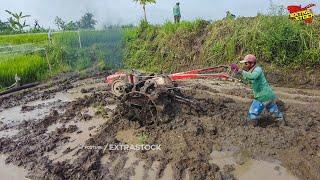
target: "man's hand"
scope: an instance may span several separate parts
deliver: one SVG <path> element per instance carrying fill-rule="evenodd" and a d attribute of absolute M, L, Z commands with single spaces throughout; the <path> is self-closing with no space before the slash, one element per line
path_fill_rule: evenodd
<path fill-rule="evenodd" d="M 238 73 L 239 69 L 238 65 L 236 64 L 231 64 L 231 68 L 232 72 L 237 73 Z"/>

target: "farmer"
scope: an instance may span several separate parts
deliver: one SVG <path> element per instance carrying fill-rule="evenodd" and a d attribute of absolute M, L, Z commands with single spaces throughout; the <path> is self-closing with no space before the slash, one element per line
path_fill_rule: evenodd
<path fill-rule="evenodd" d="M 177 2 L 173 9 L 174 21 L 175 23 L 179 23 L 181 18 L 180 5 L 180 4 L 181 3 Z"/>
<path fill-rule="evenodd" d="M 275 101 L 276 97 L 275 94 L 270 86 L 267 81 L 263 71 L 261 67 L 257 65 L 257 61 L 255 56 L 251 54 L 244 56 L 244 60 L 240 61 L 240 63 L 244 63 L 244 70 L 239 69 L 236 64 L 231 65 L 232 70 L 238 74 L 242 75 L 243 79 L 251 84 L 253 90 L 254 98 L 248 113 L 248 119 L 247 123 L 250 125 L 257 126 L 259 117 L 265 108 L 275 117 L 280 126 L 285 124 L 284 116 L 282 112 L 281 113 Z"/>

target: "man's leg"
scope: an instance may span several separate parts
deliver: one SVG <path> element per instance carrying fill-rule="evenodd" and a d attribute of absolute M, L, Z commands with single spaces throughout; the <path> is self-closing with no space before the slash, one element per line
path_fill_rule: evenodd
<path fill-rule="evenodd" d="M 276 103 L 275 102 L 271 102 L 267 104 L 266 107 L 269 112 L 276 118 L 276 120 L 282 124 L 285 124 L 284 115 L 282 112 L 281 113 Z"/>
<path fill-rule="evenodd" d="M 248 114 L 248 123 L 254 126 L 256 126 L 258 123 L 258 119 L 264 108 L 264 104 L 263 103 L 256 100 L 253 100 L 253 101 L 250 107 Z"/>
<path fill-rule="evenodd" d="M 174 16 L 174 23 L 177 23 L 178 19 L 177 21 L 177 16 Z"/>
<path fill-rule="evenodd" d="M 177 22 L 180 23 L 181 16 L 178 16 L 177 18 Z"/>

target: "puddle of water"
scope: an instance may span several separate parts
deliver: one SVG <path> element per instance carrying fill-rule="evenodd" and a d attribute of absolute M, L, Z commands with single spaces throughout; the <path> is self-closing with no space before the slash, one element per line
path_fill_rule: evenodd
<path fill-rule="evenodd" d="M 186 171 L 186 175 L 185 179 L 187 180 L 191 180 L 190 175 L 190 171 L 188 170 Z"/>
<path fill-rule="evenodd" d="M 76 132 L 72 133 L 65 134 L 65 135 L 70 137 L 69 142 L 55 149 L 55 151 L 58 153 L 50 152 L 46 154 L 50 157 L 48 158 L 52 160 L 55 162 L 67 160 L 74 160 L 73 154 L 85 143 L 86 139 L 87 141 L 90 137 L 90 134 L 95 135 L 100 125 L 105 124 L 106 120 L 100 117 L 96 117 L 89 121 L 73 122 L 72 122 L 65 124 L 65 127 L 69 127 L 71 125 L 75 125 L 79 128 L 77 129 L 83 132 L 78 134 Z M 63 124 L 58 123 L 53 125 L 49 127 L 47 133 L 49 133 L 62 126 Z M 66 154 L 62 153 L 69 148 L 73 151 Z M 89 129 L 89 128 L 94 126 L 96 127 L 90 130 Z"/>
<path fill-rule="evenodd" d="M 80 97 L 84 97 L 84 94 L 74 91 L 76 92 L 60 92 L 56 93 L 54 98 L 49 99 L 45 100 L 38 100 L 31 102 L 27 103 L 26 106 L 40 106 L 40 108 L 37 108 L 37 107 L 33 110 L 25 112 L 21 112 L 22 106 L 22 105 L 6 109 L 0 112 L 0 119 L 3 123 L 7 124 L 11 124 L 13 126 L 18 124 L 22 122 L 23 121 L 27 121 L 41 119 L 43 118 L 50 113 L 50 109 L 54 107 L 59 107 L 57 106 L 61 105 L 66 102 L 70 102 L 75 100 Z"/>
<path fill-rule="evenodd" d="M 210 162 L 215 164 L 222 168 L 226 165 L 233 165 L 235 166 L 235 170 L 233 173 L 237 179 L 242 180 L 257 180 L 255 179 L 264 180 L 297 180 L 299 179 L 295 177 L 290 174 L 285 168 L 280 165 L 280 163 L 272 162 L 260 161 L 252 159 L 248 160 L 244 164 L 240 165 L 237 164 L 232 152 L 227 152 L 213 151 L 211 155 L 212 159 Z"/>
<path fill-rule="evenodd" d="M 106 154 L 101 158 L 100 162 L 101 160 L 101 165 L 107 165 L 112 162 L 109 160 L 109 156 L 110 155 Z"/>
<path fill-rule="evenodd" d="M 16 125 L 20 123 L 25 120 L 27 121 L 29 120 L 33 120 L 42 118 L 49 113 L 47 109 L 43 108 L 44 109 L 36 109 L 32 111 L 27 111 L 29 112 L 23 113 L 21 111 L 21 107 L 23 106 L 15 106 L 17 107 L 10 108 L 0 112 L 0 119 L 2 119 L 2 122 L 6 124 L 9 124 Z"/>
<path fill-rule="evenodd" d="M 152 164 L 150 168 L 149 168 L 147 172 L 144 167 L 146 163 L 141 159 L 137 158 L 134 151 L 130 151 L 132 152 L 128 152 L 127 157 L 128 158 L 123 169 L 129 168 L 132 167 L 134 168 L 135 175 L 132 176 L 128 179 L 133 180 L 142 180 L 140 179 L 156 180 L 160 178 L 157 178 L 157 173 L 160 167 L 160 162 L 156 161 Z M 163 175 L 160 179 L 160 180 L 164 180 L 173 179 L 174 176 L 172 167 L 169 163 L 165 169 Z M 113 167 L 118 163 L 120 158 L 118 158 L 113 161 L 109 160 L 109 155 L 104 155 L 101 159 L 101 164 L 104 165 L 110 165 Z M 190 179 L 188 173 L 186 179 L 188 180 Z"/>
<path fill-rule="evenodd" d="M 299 179 L 289 174 L 287 170 L 283 167 L 276 163 L 272 163 L 264 161 L 250 160 L 243 165 L 236 168 L 235 172 L 234 170 L 234 175 L 240 180 L 257 180 L 255 179 L 264 180 L 268 180 L 272 179 L 273 180 L 297 180 Z"/>
<path fill-rule="evenodd" d="M 16 135 L 17 133 L 18 135 L 19 130 L 13 129 L 6 129 L 8 130 L 0 131 L 0 138 L 10 138 Z"/>
<path fill-rule="evenodd" d="M 6 156 L 2 155 L 0 155 L 0 179 L 7 180 L 21 180 L 26 179 L 25 176 L 27 175 L 27 171 L 22 168 L 16 167 L 18 166 L 10 165 L 6 165 L 5 162 Z"/>
<path fill-rule="evenodd" d="M 139 180 L 143 179 L 145 172 L 145 170 L 143 166 L 146 164 L 142 161 L 140 161 L 138 165 L 137 167 L 136 165 L 135 174 L 132 178 L 129 179 L 134 180 Z"/>
<path fill-rule="evenodd" d="M 136 152 L 129 152 L 127 156 L 128 156 L 128 158 L 124 167 L 124 168 L 128 168 L 132 166 L 135 162 L 139 160 L 134 154 Z"/>
<path fill-rule="evenodd" d="M 148 179 L 152 180 L 156 180 L 157 178 L 156 179 L 157 175 L 157 170 L 158 170 L 160 166 L 160 162 L 156 161 L 152 164 L 152 165 L 148 172 Z"/>
<path fill-rule="evenodd" d="M 233 157 L 233 153 L 229 151 L 223 152 L 218 151 L 214 151 L 211 153 L 212 161 L 211 159 L 210 163 L 213 163 L 217 165 L 222 168 L 222 167 L 226 165 L 235 164 L 236 162 L 235 158 Z"/>
<path fill-rule="evenodd" d="M 174 178 L 172 166 L 169 164 L 169 166 L 168 164 L 166 168 L 165 168 L 163 176 L 159 179 L 161 180 L 165 180 L 172 179 Z"/>
<path fill-rule="evenodd" d="M 85 97 L 83 96 L 87 95 L 80 92 L 76 91 L 70 91 L 66 92 L 60 92 L 56 93 L 55 98 L 53 99 L 57 100 L 61 100 L 63 102 L 70 102 L 76 100 L 78 98 Z"/>

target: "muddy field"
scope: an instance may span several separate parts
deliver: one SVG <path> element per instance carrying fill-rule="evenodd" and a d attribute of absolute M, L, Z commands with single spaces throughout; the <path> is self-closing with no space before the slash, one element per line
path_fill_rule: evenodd
<path fill-rule="evenodd" d="M 264 114 L 257 128 L 244 126 L 247 110 L 251 101 L 250 89 L 240 83 L 205 80 L 188 81 L 179 83 L 182 93 L 197 100 L 207 111 L 199 113 L 184 104 L 176 104 L 172 110 L 176 112 L 175 117 L 168 122 L 144 126 L 136 121 L 130 121 L 124 117 L 119 106 L 119 99 L 112 95 L 109 88 L 104 82 L 104 73 L 94 77 L 80 78 L 77 74 L 72 75 L 68 74 L 54 79 L 46 84 L 31 89 L 0 97 L 0 152 L 3 156 L 0 161 L 3 176 L 19 180 L 25 176 L 30 179 L 220 179 L 320 179 L 320 91 L 283 88 L 275 88 L 281 107 L 285 112 L 288 126 L 278 126 L 270 116 Z M 114 145 L 139 145 L 158 145 L 160 149 L 151 150 L 115 149 Z"/>

